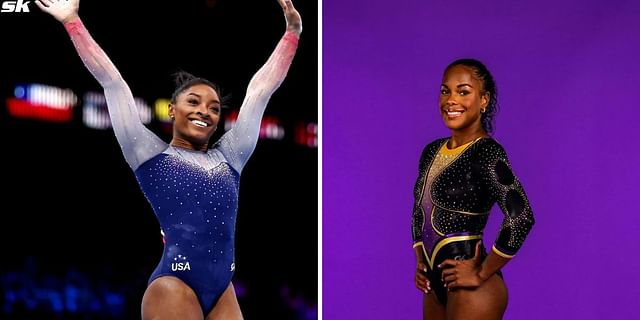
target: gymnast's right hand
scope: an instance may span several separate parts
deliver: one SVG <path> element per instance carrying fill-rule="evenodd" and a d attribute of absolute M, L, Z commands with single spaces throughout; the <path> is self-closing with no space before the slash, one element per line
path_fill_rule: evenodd
<path fill-rule="evenodd" d="M 418 262 L 416 270 L 415 281 L 416 283 L 416 287 L 421 291 L 426 294 L 430 292 L 431 290 L 430 283 L 426 276 L 427 267 L 426 266 L 424 262 Z"/>
<path fill-rule="evenodd" d="M 67 22 L 77 17 L 78 17 L 79 0 L 36 0 L 35 2 L 38 7 L 43 11 L 53 16 L 57 20 L 63 23 Z"/>
<path fill-rule="evenodd" d="M 287 30 L 299 36 L 302 31 L 302 24 L 300 15 L 293 5 L 292 0 L 278 0 L 278 1 L 284 12 L 287 26 Z"/>

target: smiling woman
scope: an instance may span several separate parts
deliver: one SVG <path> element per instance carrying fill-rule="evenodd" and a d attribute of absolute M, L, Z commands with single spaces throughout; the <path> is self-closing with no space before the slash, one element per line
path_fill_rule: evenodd
<path fill-rule="evenodd" d="M 241 319 L 242 315 L 231 280 L 235 270 L 235 228 L 238 205 L 240 175 L 257 144 L 262 116 L 270 98 L 285 78 L 296 51 L 302 29 L 301 18 L 290 0 L 278 0 L 286 19 L 286 30 L 266 63 L 259 69 L 250 82 L 235 125 L 229 130 L 209 149 L 209 140 L 215 131 L 221 114 L 220 91 L 209 81 L 184 73 L 178 74 L 178 87 L 174 93 L 169 108 L 170 117 L 174 120 L 173 138 L 168 145 L 143 125 L 140 120 L 132 93 L 117 69 L 89 33 L 78 16 L 79 0 L 38 0 L 36 4 L 63 24 L 84 64 L 103 88 L 114 132 L 124 155 L 158 220 L 165 244 L 160 261 L 149 279 L 142 301 L 142 319 L 201 319 L 206 318 Z"/>
<path fill-rule="evenodd" d="M 413 224 L 413 240 L 417 263 L 415 278 L 416 287 L 423 292 L 423 319 L 501 319 L 507 307 L 507 289 L 499 271 L 517 252 L 535 222 L 532 211 L 522 186 L 513 173 L 505 151 L 500 144 L 489 136 L 497 103 L 497 91 L 492 75 L 482 63 L 473 59 L 462 59 L 452 63 L 446 68 L 440 89 L 439 110 L 445 124 L 451 131 L 451 137 L 435 140 L 425 147 L 420 160 L 418 177 L 414 191 Z M 500 232 L 489 254 L 485 253 L 482 237 L 493 204 L 497 202 L 505 215 Z"/>
<path fill-rule="evenodd" d="M 218 87 L 209 81 L 205 79 L 197 77 L 185 72 L 180 72 L 176 74 L 176 81 L 177 87 L 172 96 L 169 106 L 169 116 L 174 121 L 173 128 L 173 138 L 170 145 L 183 148 L 204 151 L 208 150 L 208 144 L 209 140 L 215 131 L 220 120 L 221 112 L 221 100 Z"/>

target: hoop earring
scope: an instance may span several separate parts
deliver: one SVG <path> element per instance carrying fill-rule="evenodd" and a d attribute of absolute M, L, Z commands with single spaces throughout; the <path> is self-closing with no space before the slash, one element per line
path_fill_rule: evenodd
<path fill-rule="evenodd" d="M 481 113 L 485 113 L 486 112 L 486 108 L 482 108 L 484 109 L 481 109 Z"/>

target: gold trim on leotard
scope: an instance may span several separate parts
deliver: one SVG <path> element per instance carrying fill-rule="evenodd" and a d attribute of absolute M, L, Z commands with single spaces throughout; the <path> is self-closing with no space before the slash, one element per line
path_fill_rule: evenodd
<path fill-rule="evenodd" d="M 447 211 L 458 213 L 462 214 L 476 216 L 487 215 L 491 212 L 489 211 L 480 213 L 472 212 L 461 211 L 457 210 L 449 209 L 437 204 L 432 202 L 434 206 Z"/>
<path fill-rule="evenodd" d="M 510 259 L 514 257 L 514 255 L 509 255 L 500 251 L 500 250 L 495 247 L 495 244 L 492 248 L 492 251 L 499 255 L 500 256 L 507 259 Z"/>
<path fill-rule="evenodd" d="M 457 236 L 441 239 L 436 245 L 430 258 L 423 244 L 423 251 L 428 264 L 429 264 L 431 270 L 433 270 L 433 264 L 438 253 L 441 248 L 450 243 L 454 242 L 470 240 L 478 239 L 482 239 L 482 235 L 472 235 L 468 236 Z"/>
<path fill-rule="evenodd" d="M 441 236 L 445 236 L 445 234 L 437 229 L 433 221 L 434 217 L 435 206 L 432 206 L 432 209 L 430 214 L 431 216 L 431 224 L 432 228 L 436 233 L 437 234 Z"/>

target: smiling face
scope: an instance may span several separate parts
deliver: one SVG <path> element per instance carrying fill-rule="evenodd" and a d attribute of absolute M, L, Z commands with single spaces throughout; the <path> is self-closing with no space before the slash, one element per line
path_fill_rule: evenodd
<path fill-rule="evenodd" d="M 447 69 L 443 77 L 440 94 L 439 103 L 440 112 L 446 126 L 453 131 L 457 131 L 461 132 L 466 131 L 474 132 L 477 130 L 482 130 L 481 119 L 481 111 L 487 107 L 489 100 L 489 94 L 484 91 L 483 83 L 474 74 L 474 70 L 470 67 L 459 65 L 455 65 Z"/>
<path fill-rule="evenodd" d="M 206 150 L 210 138 L 216 130 L 221 114 L 221 106 L 220 99 L 214 89 L 208 85 L 204 84 L 196 84 L 182 91 L 177 97 L 175 103 L 169 103 L 169 115 L 174 121 L 172 145 L 176 145 L 187 148 L 197 150 Z"/>

